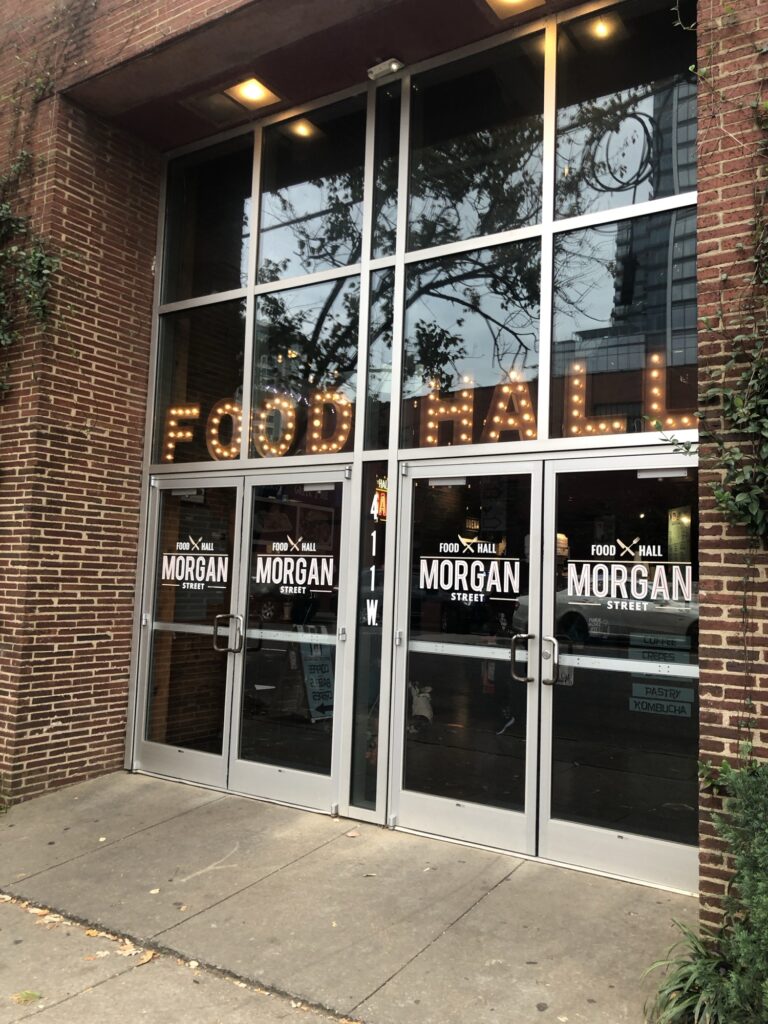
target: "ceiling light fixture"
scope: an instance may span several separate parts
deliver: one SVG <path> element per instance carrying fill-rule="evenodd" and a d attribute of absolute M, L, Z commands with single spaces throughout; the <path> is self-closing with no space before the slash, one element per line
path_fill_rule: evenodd
<path fill-rule="evenodd" d="M 269 89 L 256 78 L 252 77 L 224 90 L 225 94 L 240 104 L 250 109 L 259 109 L 280 102 L 280 97 Z"/>
<path fill-rule="evenodd" d="M 319 135 L 319 128 L 306 118 L 300 118 L 290 122 L 286 126 L 286 130 L 296 137 L 303 139 L 309 139 Z"/>
<path fill-rule="evenodd" d="M 375 81 L 388 75 L 393 74 L 401 70 L 404 65 L 398 58 L 389 58 L 367 69 L 367 74 L 370 80 Z"/>
<path fill-rule="evenodd" d="M 500 19 L 505 19 L 524 12 L 544 5 L 545 0 L 486 0 L 486 2 Z"/>

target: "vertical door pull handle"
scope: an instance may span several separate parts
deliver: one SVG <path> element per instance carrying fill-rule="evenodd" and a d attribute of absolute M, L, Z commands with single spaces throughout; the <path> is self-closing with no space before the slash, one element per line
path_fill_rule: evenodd
<path fill-rule="evenodd" d="M 554 636 L 542 636 L 543 642 L 550 644 L 552 649 L 551 654 L 552 667 L 551 672 L 551 678 L 546 678 L 542 675 L 542 684 L 551 686 L 557 683 L 559 679 L 559 644 L 557 640 Z M 546 652 L 543 656 L 545 660 L 549 660 L 549 654 Z"/>
<path fill-rule="evenodd" d="M 347 632 L 346 627 L 341 626 L 338 631 L 338 638 L 340 642 L 346 642 L 347 638 Z"/>
<path fill-rule="evenodd" d="M 515 670 L 515 664 L 517 651 L 518 647 L 528 643 L 529 640 L 534 639 L 534 634 L 516 634 L 511 637 L 511 678 L 515 681 L 523 683 L 528 683 L 533 681 L 533 676 L 523 676 L 518 674 Z"/>
<path fill-rule="evenodd" d="M 235 615 L 231 616 L 235 621 L 235 645 L 229 648 L 232 653 L 238 653 L 243 649 L 244 635 L 244 621 L 242 615 Z"/>

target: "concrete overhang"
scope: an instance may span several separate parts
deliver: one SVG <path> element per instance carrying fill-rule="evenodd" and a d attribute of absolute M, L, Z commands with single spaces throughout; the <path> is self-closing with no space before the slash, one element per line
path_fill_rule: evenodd
<path fill-rule="evenodd" d="M 489 37 L 569 5 L 568 0 L 552 0 L 508 18 L 499 18 L 484 0 L 254 0 L 235 11 L 167 41 L 138 56 L 93 75 L 64 83 L 61 91 L 78 104 L 165 151 L 254 120 L 254 113 L 220 97 L 223 89 L 254 75 L 281 98 L 281 103 L 259 113 L 266 114 L 365 83 L 367 68 L 393 55 L 409 65 Z M 215 105 L 208 101 L 211 96 L 218 97 Z"/>

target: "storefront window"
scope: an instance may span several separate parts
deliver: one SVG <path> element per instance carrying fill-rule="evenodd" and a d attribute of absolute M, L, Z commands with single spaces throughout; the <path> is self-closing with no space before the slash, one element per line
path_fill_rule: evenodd
<path fill-rule="evenodd" d="M 158 387 L 155 413 L 154 462 L 172 464 L 202 461 L 229 461 L 240 458 L 243 425 L 242 405 L 243 354 L 245 327 L 245 301 L 236 301 L 195 308 L 162 316 L 160 328 Z"/>
<path fill-rule="evenodd" d="M 401 443 L 403 447 L 428 447 L 536 439 L 536 414 L 536 384 L 538 375 L 540 240 L 534 239 L 414 264 L 407 267 Z"/>
<path fill-rule="evenodd" d="M 412 94 L 411 151 L 408 249 L 418 249 L 494 233 L 538 222 L 541 217 L 543 110 L 543 36 L 539 34 L 521 39 L 458 63 L 444 66 L 414 78 Z"/>
<path fill-rule="evenodd" d="M 556 210 L 558 217 L 569 217 L 690 191 L 696 187 L 696 85 L 692 67 L 696 62 L 696 33 L 673 30 L 668 2 L 651 9 L 626 4 L 591 14 L 562 26 L 559 33 L 556 180 Z"/>
<path fill-rule="evenodd" d="M 555 268 L 551 434 L 555 436 L 576 438 L 647 431 L 689 429 L 696 426 L 696 316 L 695 211 L 687 207 L 679 211 L 612 223 L 557 236 L 555 248 Z"/>
<path fill-rule="evenodd" d="M 358 341 L 359 303 L 359 277 L 344 277 L 332 282 L 260 295 L 256 304 L 251 445 L 251 457 L 272 458 L 298 454 L 325 455 L 349 450 L 353 447 Z"/>
<path fill-rule="evenodd" d="M 393 255 L 395 248 L 398 195 L 398 168 L 400 125 L 401 86 L 398 81 L 382 88 L 377 92 L 376 106 L 374 168 L 374 197 L 372 247 L 372 258 Z"/>
<path fill-rule="evenodd" d="M 253 149 L 250 135 L 173 161 L 169 169 L 163 290 L 163 301 L 170 302 L 246 287 L 250 225 Z"/>
<path fill-rule="evenodd" d="M 270 126 L 264 134 L 259 250 L 259 281 L 264 282 L 357 264 L 361 256 L 365 108 L 364 96 Z"/>
<path fill-rule="evenodd" d="M 366 449 L 387 449 L 389 442 L 389 430 L 391 403 L 392 365 L 392 334 L 394 273 L 391 269 L 373 273 L 371 277 L 371 294 L 368 349 L 368 381 L 367 390 L 365 444 Z"/>

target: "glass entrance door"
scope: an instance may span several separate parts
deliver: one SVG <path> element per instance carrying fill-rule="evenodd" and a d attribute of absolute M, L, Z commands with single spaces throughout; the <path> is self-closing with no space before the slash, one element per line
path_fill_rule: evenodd
<path fill-rule="evenodd" d="M 697 887 L 698 592 L 696 471 L 689 464 L 650 459 L 611 460 L 554 463 L 547 467 L 545 548 L 546 590 L 543 607 L 542 724 L 540 854 L 549 858 L 692 891 Z"/>
<path fill-rule="evenodd" d="M 149 771 L 216 786 L 226 786 L 230 701 L 235 660 L 243 641 L 243 620 L 237 613 L 237 560 L 233 557 L 239 541 L 242 481 L 228 478 L 214 484 L 203 484 L 192 479 L 164 482 L 152 490 L 151 535 L 155 542 L 149 553 L 151 584 L 142 619 L 144 646 L 143 728 L 137 748 L 138 766 Z"/>
<path fill-rule="evenodd" d="M 246 568 L 241 594 L 246 623 L 241 680 L 232 722 L 230 787 L 241 792 L 328 811 L 339 802 L 340 731 L 336 726 L 343 697 L 348 629 L 346 616 L 348 583 L 344 563 L 347 551 L 342 542 L 347 513 L 344 470 L 321 473 L 260 476 L 247 491 L 248 520 L 240 559 Z"/>
<path fill-rule="evenodd" d="M 391 815 L 396 825 L 690 891 L 696 889 L 698 702 L 698 594 L 696 473 L 688 460 L 645 456 L 499 465 L 472 464 L 406 466 L 395 645 L 395 720 Z"/>
<path fill-rule="evenodd" d="M 399 568 L 399 619 L 396 637 L 396 721 L 403 723 L 396 733 L 393 814 L 399 826 L 527 853 L 535 853 L 536 761 L 538 721 L 538 689 L 533 670 L 538 654 L 537 630 L 529 629 L 529 610 L 539 608 L 541 467 L 524 464 L 502 468 L 474 463 L 450 468 L 431 466 L 409 467 L 404 482 L 404 521 Z"/>

